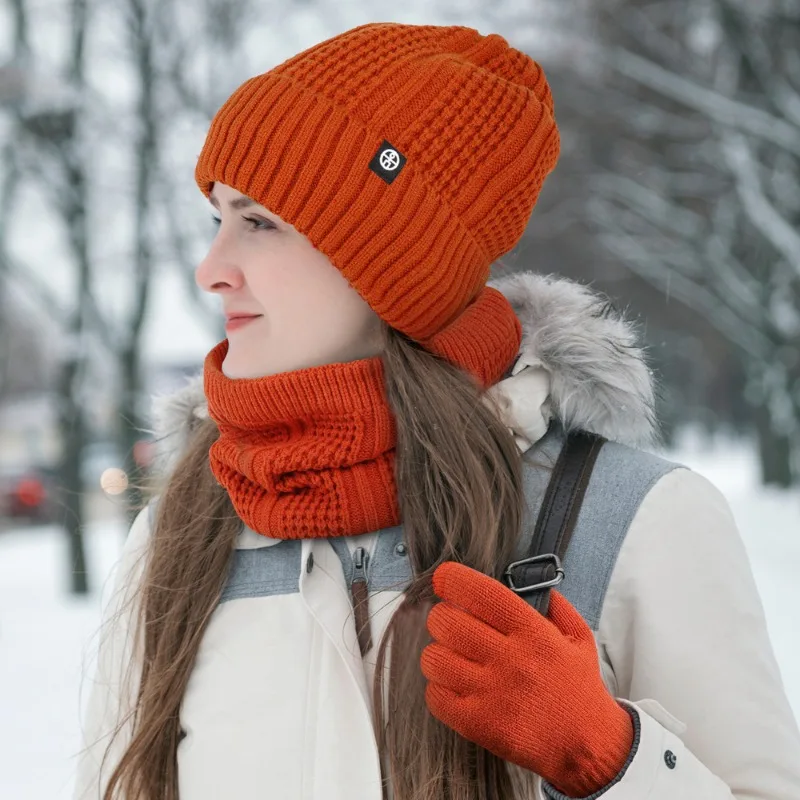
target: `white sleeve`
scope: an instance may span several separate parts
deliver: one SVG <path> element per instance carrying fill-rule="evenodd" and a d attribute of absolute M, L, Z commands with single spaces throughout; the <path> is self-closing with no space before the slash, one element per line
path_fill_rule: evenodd
<path fill-rule="evenodd" d="M 800 797 L 800 733 L 789 704 L 767 630 L 765 616 L 745 549 L 725 497 L 707 480 L 693 471 L 678 468 L 660 479 L 648 493 L 633 520 L 611 577 L 599 627 L 599 642 L 614 671 L 617 698 L 637 711 L 639 735 L 635 753 L 616 783 L 597 795 L 606 800 L 796 800 Z"/>
<path fill-rule="evenodd" d="M 107 601 L 103 602 L 102 626 L 100 630 L 96 664 L 91 684 L 83 687 L 82 694 L 88 690 L 89 695 L 82 727 L 82 749 L 78 755 L 78 761 L 74 800 L 101 800 L 106 784 L 130 738 L 130 725 L 124 726 L 114 741 L 105 763 L 102 762 L 112 734 L 125 712 L 131 708 L 138 688 L 141 667 L 134 655 L 139 655 L 140 649 L 133 647 L 133 626 L 137 604 L 132 601 L 142 575 L 149 536 L 148 507 L 137 515 L 125 541 L 121 554 L 110 579 L 113 588 Z"/>

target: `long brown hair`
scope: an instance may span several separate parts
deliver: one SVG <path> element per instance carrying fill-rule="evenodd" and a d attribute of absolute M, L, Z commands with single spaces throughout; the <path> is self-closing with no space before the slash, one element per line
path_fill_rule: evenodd
<path fill-rule="evenodd" d="M 432 716 L 425 703 L 425 679 L 419 667 L 420 651 L 431 641 L 424 623 L 435 599 L 431 587 L 431 573 L 442 561 L 457 560 L 496 578 L 513 558 L 524 512 L 521 457 L 513 438 L 472 378 L 385 324 L 381 357 L 384 361 L 387 393 L 397 426 L 396 480 L 403 527 L 414 575 L 379 644 L 374 687 L 376 737 L 394 800 L 502 800 L 534 796 L 534 775 L 502 760 L 457 734 Z M 208 451 L 219 434 L 214 421 L 205 418 L 196 424 L 188 447 L 162 486 L 140 585 L 137 589 L 135 639 L 141 644 L 136 663 L 141 665 L 134 705 L 117 728 L 130 724 L 130 739 L 110 778 L 102 800 L 178 800 L 177 747 L 181 737 L 179 714 L 181 701 L 207 624 L 221 597 L 241 523 L 225 490 L 217 483 L 209 467 Z M 387 645 L 391 641 L 387 686 L 382 686 Z"/>

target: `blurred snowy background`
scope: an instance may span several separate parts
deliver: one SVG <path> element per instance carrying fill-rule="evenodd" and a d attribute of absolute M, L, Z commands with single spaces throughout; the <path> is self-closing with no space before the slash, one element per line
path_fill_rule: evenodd
<path fill-rule="evenodd" d="M 563 143 L 562 163 L 549 179 L 522 241 L 503 261 L 503 268 L 555 272 L 593 283 L 639 319 L 659 381 L 666 453 L 713 479 L 728 496 L 748 547 L 791 702 L 800 716 L 800 588 L 800 191 L 800 0 L 413 0 L 402 4 L 340 0 L 5 0 L 0 7 L 0 768 L 0 797 L 15 800 L 69 798 L 79 731 L 81 674 L 91 674 L 102 590 L 128 529 L 127 495 L 103 495 L 98 478 L 110 466 L 131 474 L 148 467 L 150 396 L 180 384 L 224 333 L 217 310 L 194 286 L 193 270 L 214 235 L 209 210 L 193 181 L 193 168 L 212 114 L 241 81 L 328 37 L 370 20 L 463 25 L 501 34 L 542 63 L 552 84 Z"/>

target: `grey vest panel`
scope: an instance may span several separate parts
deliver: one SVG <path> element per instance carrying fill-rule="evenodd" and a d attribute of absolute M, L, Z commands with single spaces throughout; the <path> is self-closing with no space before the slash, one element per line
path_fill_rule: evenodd
<path fill-rule="evenodd" d="M 634 516 L 646 494 L 659 479 L 680 465 L 648 453 L 608 441 L 600 450 L 564 562 L 565 578 L 557 588 L 578 610 L 592 629 L 597 629 L 609 581 L 621 546 Z M 268 547 L 236 550 L 221 601 L 299 592 L 301 541 L 287 540 Z M 527 552 L 550 475 L 564 441 L 563 431 L 555 424 L 544 438 L 523 456 L 523 485 L 526 504 L 523 529 L 516 554 L 521 559 Z M 411 582 L 412 574 L 407 548 L 398 548 L 404 537 L 403 525 L 381 529 L 368 568 L 368 588 L 370 593 L 387 590 L 402 591 Z M 329 542 L 342 562 L 345 579 L 349 585 L 353 575 L 353 559 L 347 544 L 341 537 L 330 537 Z M 155 505 L 154 500 L 151 504 L 151 522 Z"/>
<path fill-rule="evenodd" d="M 251 549 L 237 549 L 233 556 L 228 579 L 220 599 L 220 603 L 230 600 L 288 594 L 299 592 L 299 578 L 301 566 L 301 540 L 286 540 L 275 545 Z M 407 550 L 398 551 L 397 547 L 403 540 L 404 531 L 401 525 L 381 530 L 375 543 L 375 549 L 368 567 L 368 593 L 388 590 L 401 592 L 411 583 L 412 573 Z M 339 536 L 327 539 L 342 563 L 345 580 L 349 586 L 352 580 L 354 569 L 353 559 L 347 543 Z"/>
<path fill-rule="evenodd" d="M 368 568 L 368 587 L 370 593 L 380 591 L 402 591 L 410 584 L 412 573 L 407 548 L 398 553 L 397 545 L 404 543 L 404 529 L 402 525 L 383 529 L 379 532 Z M 341 537 L 333 537 L 328 540 L 342 563 L 345 579 L 348 584 L 352 581 L 354 569 L 353 559 L 347 543 Z"/>
<path fill-rule="evenodd" d="M 301 552 L 302 542 L 298 540 L 284 540 L 277 544 L 266 547 L 253 549 L 237 549 L 234 554 L 230 568 L 229 576 L 220 599 L 220 603 L 230 600 L 262 596 L 292 594 L 299 591 L 299 578 L 301 566 Z"/>

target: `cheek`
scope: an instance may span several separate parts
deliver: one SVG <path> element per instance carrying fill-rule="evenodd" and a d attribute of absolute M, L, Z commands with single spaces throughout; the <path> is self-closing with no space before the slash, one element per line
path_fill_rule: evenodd
<path fill-rule="evenodd" d="M 332 316 L 345 317 L 351 314 L 360 298 L 339 271 L 322 252 L 314 250 L 310 242 L 306 242 L 307 247 L 303 248 L 291 265 L 292 274 L 290 279 L 300 301 L 305 302 L 309 312 L 321 315 L 328 319 Z"/>
<path fill-rule="evenodd" d="M 256 260 L 247 271 L 247 283 L 251 293 L 270 315 L 283 315 L 284 311 L 301 303 L 308 289 L 309 282 L 303 272 L 289 255 L 278 258 L 274 257 Z"/>
<path fill-rule="evenodd" d="M 316 251 L 308 240 L 303 247 L 289 248 L 268 263 L 249 271 L 248 280 L 251 292 L 277 326 L 288 334 L 293 331 L 302 337 L 318 338 L 320 331 L 336 340 L 346 340 L 363 332 L 374 318 L 374 312 L 323 253 Z"/>
<path fill-rule="evenodd" d="M 356 332 L 362 330 L 369 316 L 375 315 L 369 306 L 358 293 L 347 281 L 336 268 L 329 264 L 326 271 L 324 280 L 320 281 L 316 295 L 316 304 L 318 313 L 345 333 Z"/>

